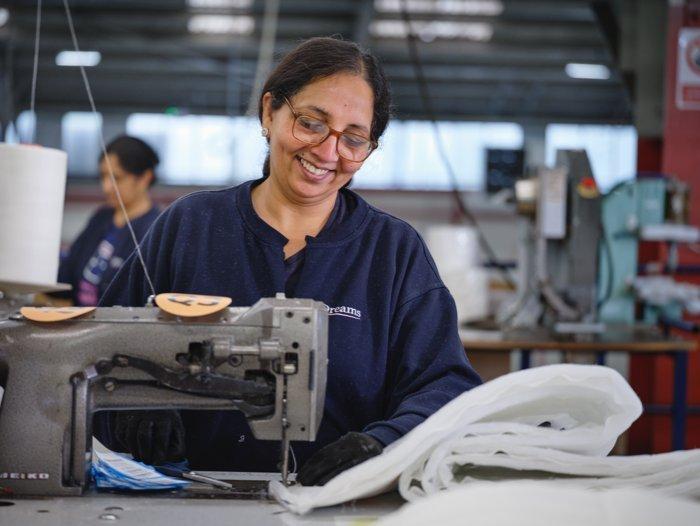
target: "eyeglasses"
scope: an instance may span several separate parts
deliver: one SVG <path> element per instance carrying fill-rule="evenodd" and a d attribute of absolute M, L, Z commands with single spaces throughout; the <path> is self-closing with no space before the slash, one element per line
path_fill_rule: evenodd
<path fill-rule="evenodd" d="M 367 138 L 357 134 L 346 132 L 341 132 L 331 128 L 322 120 L 310 116 L 297 113 L 287 98 L 285 96 L 284 100 L 289 107 L 295 119 L 293 124 L 292 135 L 299 141 L 312 145 L 317 145 L 323 143 L 331 134 L 337 138 L 337 152 L 340 157 L 346 160 L 356 162 L 361 162 L 367 159 L 372 152 L 377 147 L 377 143 Z"/>

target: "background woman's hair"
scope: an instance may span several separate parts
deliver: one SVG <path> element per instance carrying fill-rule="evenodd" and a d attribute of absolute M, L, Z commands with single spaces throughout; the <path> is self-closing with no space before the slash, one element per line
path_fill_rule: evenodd
<path fill-rule="evenodd" d="M 138 177 L 144 176 L 147 170 L 153 170 L 153 177 L 151 185 L 155 182 L 156 177 L 155 172 L 155 168 L 159 162 L 159 158 L 155 151 L 145 142 L 140 139 L 126 135 L 121 135 L 112 140 L 106 147 L 107 153 L 116 155 L 123 169 L 128 172 Z M 104 155 L 100 155 L 101 162 Z"/>
<path fill-rule="evenodd" d="M 378 59 L 368 52 L 361 49 L 356 43 L 328 37 L 316 37 L 303 42 L 285 56 L 269 76 L 263 88 L 259 102 L 259 118 L 261 122 L 263 113 L 262 96 L 268 92 L 272 94 L 272 110 L 279 109 L 284 103 L 284 97 L 290 99 L 307 85 L 317 80 L 340 73 L 347 72 L 359 75 L 367 81 L 373 92 L 374 97 L 373 118 L 370 133 L 371 140 L 376 142 L 386 129 L 391 112 L 391 98 L 388 81 Z M 269 153 L 263 168 L 263 177 L 269 176 Z"/>

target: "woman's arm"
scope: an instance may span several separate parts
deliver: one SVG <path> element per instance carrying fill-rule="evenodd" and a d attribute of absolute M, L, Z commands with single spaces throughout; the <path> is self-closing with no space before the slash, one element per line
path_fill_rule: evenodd
<path fill-rule="evenodd" d="M 408 432 L 458 395 L 482 383 L 481 379 L 470 365 L 458 334 L 456 307 L 450 293 L 444 286 L 439 286 L 407 301 L 398 308 L 391 327 L 386 416 L 384 420 L 369 424 L 363 431 L 371 435 L 386 446 Z"/>

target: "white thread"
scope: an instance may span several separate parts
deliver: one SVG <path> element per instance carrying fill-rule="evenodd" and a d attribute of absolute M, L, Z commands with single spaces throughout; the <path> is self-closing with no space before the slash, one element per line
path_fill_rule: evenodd
<path fill-rule="evenodd" d="M 115 190 L 116 195 L 134 244 L 137 255 L 143 269 L 145 277 L 152 293 L 155 297 L 156 292 L 144 260 L 137 238 L 127 214 L 114 174 L 111 162 L 107 153 L 105 141 L 102 131 L 100 131 L 100 144 L 103 157 L 107 165 L 111 182 Z M 63 2 L 74 48 L 76 52 L 80 51 L 68 3 L 68 0 L 63 0 Z M 92 111 L 95 116 L 99 116 L 98 115 L 87 76 L 83 64 L 79 66 Z M 102 296 L 98 302 L 98 306 L 101 305 Z"/>
<path fill-rule="evenodd" d="M 34 120 L 30 140 L 31 145 L 35 142 L 36 136 L 37 120 L 35 110 L 36 90 L 36 86 L 38 74 L 38 61 L 40 42 L 41 19 L 42 11 L 42 0 L 38 0 L 37 5 L 37 15 L 35 35 L 34 55 L 33 64 L 33 69 L 31 89 L 31 95 L 30 110 Z"/>
<path fill-rule="evenodd" d="M 292 446 L 290 442 L 289 448 L 291 455 L 293 463 L 293 467 L 291 471 L 291 473 L 296 473 L 297 471 L 297 462 L 295 454 Z"/>
<path fill-rule="evenodd" d="M 255 115 L 258 102 L 260 98 L 263 87 L 264 81 L 272 65 L 276 38 L 278 17 L 280 4 L 280 0 L 266 0 L 261 33 L 261 40 L 258 57 L 256 72 L 246 115 Z"/>

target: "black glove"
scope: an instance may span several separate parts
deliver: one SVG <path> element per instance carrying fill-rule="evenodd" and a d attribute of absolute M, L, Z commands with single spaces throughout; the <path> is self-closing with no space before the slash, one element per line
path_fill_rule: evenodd
<path fill-rule="evenodd" d="M 117 411 L 114 424 L 116 445 L 122 449 L 131 453 L 135 460 L 152 465 L 160 465 L 166 462 L 177 462 L 183 460 L 185 452 L 184 427 L 179 412 L 172 410 L 156 410 L 152 411 Z"/>
<path fill-rule="evenodd" d="M 299 472 L 296 480 L 304 486 L 323 485 L 340 473 L 381 453 L 383 449 L 383 445 L 375 439 L 367 434 L 356 432 L 349 432 L 338 440 L 322 448 L 308 459 Z"/>

